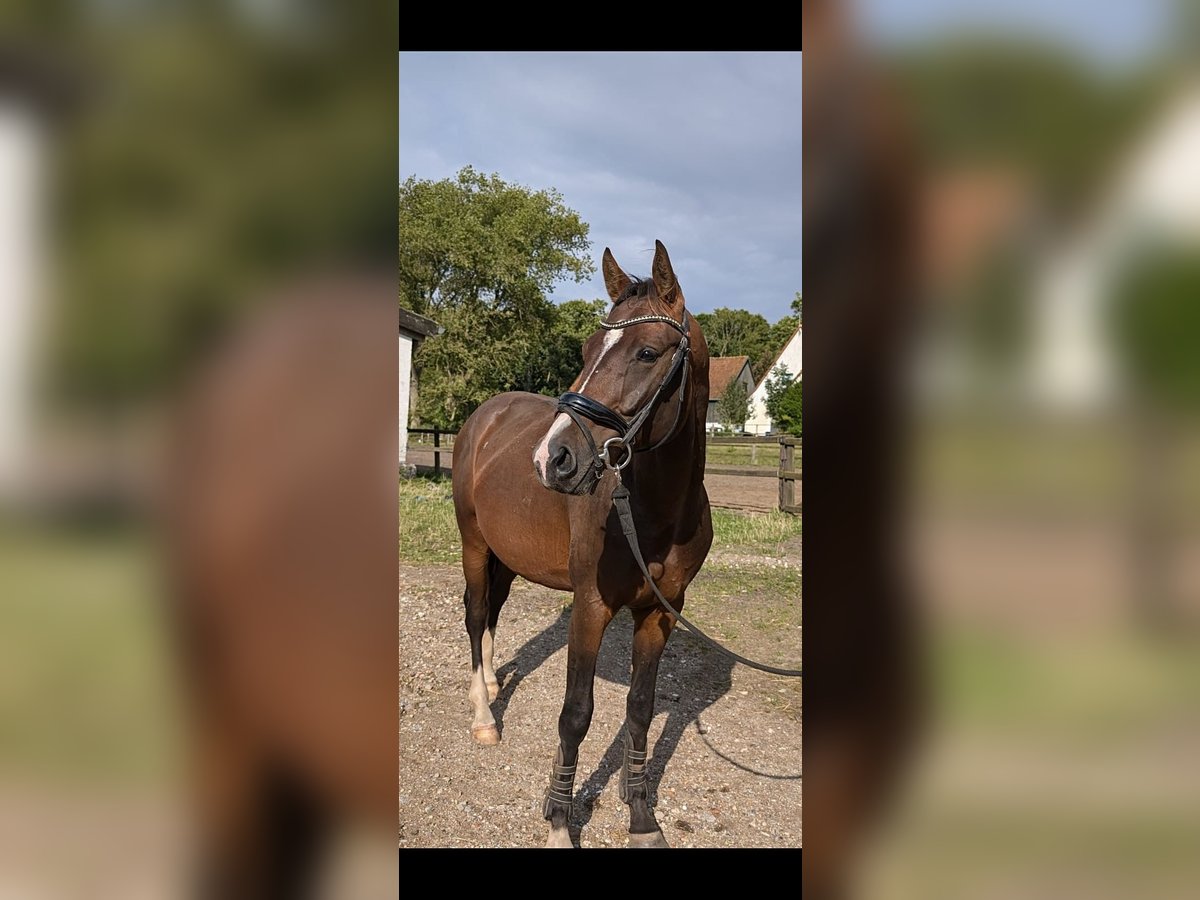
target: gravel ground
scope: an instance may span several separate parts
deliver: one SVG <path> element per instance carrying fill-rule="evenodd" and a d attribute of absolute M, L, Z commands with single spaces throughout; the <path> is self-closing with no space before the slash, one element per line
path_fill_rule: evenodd
<path fill-rule="evenodd" d="M 400 565 L 399 846 L 404 847 L 531 847 L 543 845 L 549 828 L 539 812 L 557 742 L 557 719 L 564 693 L 569 596 L 518 580 L 500 618 L 495 653 L 502 692 L 492 707 L 504 739 L 497 747 L 479 747 L 470 738 L 469 647 L 462 619 L 462 575 L 457 565 Z M 799 847 L 801 843 L 801 728 L 799 679 L 781 679 L 732 664 L 680 630 L 671 637 L 660 666 L 655 716 L 651 726 L 650 797 L 670 845 L 687 847 Z M 595 684 L 595 712 L 589 733 L 581 748 L 571 831 L 579 847 L 625 847 L 629 810 L 618 798 L 617 783 L 632 634 L 630 615 L 624 609 L 606 632 Z M 753 577 L 747 583 L 712 634 L 727 637 L 740 653 L 792 664 L 779 634 L 758 630 L 766 604 L 779 604 L 769 585 L 756 597 Z"/>

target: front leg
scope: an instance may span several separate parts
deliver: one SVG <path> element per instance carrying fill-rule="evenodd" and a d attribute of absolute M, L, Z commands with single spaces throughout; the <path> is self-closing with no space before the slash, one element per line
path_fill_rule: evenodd
<path fill-rule="evenodd" d="M 566 688 L 564 704 L 559 720 L 560 742 L 543 808 L 544 817 L 552 824 L 546 847 L 573 847 L 567 827 L 579 747 L 589 727 L 593 711 L 593 688 L 596 660 L 605 629 L 613 617 L 612 610 L 596 595 L 582 595 L 576 592 L 569 632 Z"/>
<path fill-rule="evenodd" d="M 630 806 L 630 847 L 664 847 L 668 846 L 649 807 L 646 774 L 648 751 L 648 730 L 653 714 L 658 665 L 664 648 L 674 624 L 674 618 L 658 605 L 634 612 L 635 629 L 633 641 L 632 676 L 628 695 L 624 760 L 620 780 L 620 798 Z"/>

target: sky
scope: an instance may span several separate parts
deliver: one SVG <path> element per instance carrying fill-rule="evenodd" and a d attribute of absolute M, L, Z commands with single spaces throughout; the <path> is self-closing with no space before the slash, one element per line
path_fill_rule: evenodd
<path fill-rule="evenodd" d="M 699 312 L 722 306 L 746 308 L 774 321 L 787 313 L 795 292 L 802 289 L 801 236 L 801 54 L 797 52 L 641 53 L 401 52 L 399 63 L 400 177 L 447 178 L 466 165 L 533 188 L 555 187 L 590 226 L 594 262 L 607 245 L 628 273 L 648 274 L 656 237 L 666 244 L 690 308 Z M 1171 27 L 1172 0 L 1152 0 L 1098 5 L 1092 0 L 856 0 L 858 21 L 871 40 L 887 45 L 918 43 L 968 29 L 1031 35 L 1070 48 L 1100 66 L 1117 69 L 1136 64 L 1160 48 Z M 561 282 L 552 292 L 553 299 L 606 297 L 599 271 L 588 283 Z"/>
<path fill-rule="evenodd" d="M 589 283 L 562 282 L 551 292 L 554 300 L 607 297 L 599 270 L 599 257 L 607 245 L 628 274 L 649 275 L 655 238 L 665 243 L 690 310 L 701 313 L 723 306 L 750 309 L 773 322 L 788 314 L 794 294 L 801 289 L 801 53 L 640 53 L 401 52 L 399 62 L 399 174 L 434 180 L 453 176 L 464 164 L 535 189 L 555 187 L 590 226 L 591 254 L 598 271 Z"/>
<path fill-rule="evenodd" d="M 965 29 L 1038 36 L 1042 40 L 1068 47 L 1100 66 L 1118 69 L 1134 63 L 1159 50 L 1169 35 L 1176 0 L 1124 0 L 1120 2 L 1100 2 L 1093 0 L 888 0 L 854 0 L 858 22 L 871 37 L 888 44 L 917 42 Z"/>

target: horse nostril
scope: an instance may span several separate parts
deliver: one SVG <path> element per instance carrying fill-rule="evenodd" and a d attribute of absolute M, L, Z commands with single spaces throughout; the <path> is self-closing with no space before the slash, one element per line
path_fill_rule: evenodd
<path fill-rule="evenodd" d="M 560 477 L 568 477 L 576 471 L 576 463 L 573 455 L 568 447 L 563 446 L 554 459 L 554 467 L 556 474 Z"/>

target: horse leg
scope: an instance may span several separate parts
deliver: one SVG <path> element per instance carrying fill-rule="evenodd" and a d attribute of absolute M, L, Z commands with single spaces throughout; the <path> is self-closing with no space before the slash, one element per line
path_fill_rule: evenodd
<path fill-rule="evenodd" d="M 668 847 L 667 843 L 649 807 L 646 777 L 648 730 L 653 714 L 657 674 L 662 653 L 675 621 L 660 606 L 634 611 L 635 628 L 633 642 L 631 682 L 627 700 L 624 759 L 619 784 L 620 798 L 630 806 L 630 847 Z"/>
<path fill-rule="evenodd" d="M 195 783 L 201 852 L 196 873 L 195 895 L 202 898 L 301 897 L 309 880 L 318 873 L 331 822 L 328 812 L 297 773 L 267 757 L 251 729 L 230 715 L 228 705 L 207 704 L 198 717 Z"/>
<path fill-rule="evenodd" d="M 560 744 L 555 757 L 550 783 L 543 805 L 543 815 L 552 824 L 546 847 L 572 847 L 568 824 L 579 747 L 590 725 L 594 704 L 593 690 L 596 661 L 605 629 L 613 617 L 612 611 L 599 597 L 576 594 L 569 628 L 566 692 L 559 723 Z"/>
<path fill-rule="evenodd" d="M 508 598 L 511 586 L 516 574 L 492 554 L 491 556 L 489 584 L 487 597 L 488 601 L 487 629 L 482 636 L 482 658 L 484 673 L 484 679 L 489 701 L 495 701 L 500 689 L 494 666 L 494 637 L 501 607 Z"/>
<path fill-rule="evenodd" d="M 470 640 L 472 673 L 469 691 L 469 696 L 473 709 L 471 732 L 473 739 L 481 745 L 494 745 L 500 742 L 500 735 L 490 708 L 490 700 L 485 678 L 483 646 L 483 640 L 488 619 L 489 562 L 490 552 L 486 547 L 481 548 L 463 543 L 463 568 L 466 581 L 464 596 L 466 629 Z"/>

